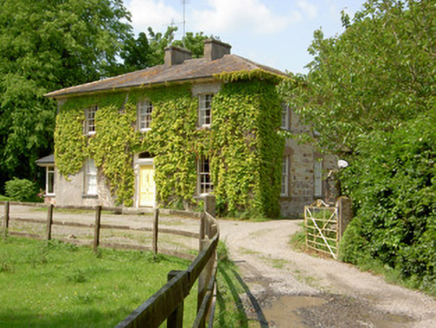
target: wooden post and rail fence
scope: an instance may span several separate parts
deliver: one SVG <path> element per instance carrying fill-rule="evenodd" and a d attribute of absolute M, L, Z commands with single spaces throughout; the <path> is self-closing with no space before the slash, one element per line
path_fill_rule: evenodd
<path fill-rule="evenodd" d="M 214 299 L 216 294 L 217 248 L 219 237 L 219 233 L 216 219 L 209 213 L 214 213 L 215 202 L 212 196 L 207 196 L 205 200 L 205 210 L 200 217 L 200 230 L 198 234 L 192 232 L 159 228 L 159 209 L 154 209 L 153 218 L 153 227 L 132 228 L 128 226 L 101 224 L 102 209 L 109 209 L 101 206 L 94 207 L 95 213 L 95 224 L 88 224 L 76 222 L 66 222 L 53 220 L 54 205 L 47 205 L 47 220 L 36 219 L 10 218 L 10 202 L 4 202 L 3 233 L 6 238 L 7 234 L 37 239 L 52 239 L 52 225 L 58 225 L 75 227 L 94 228 L 94 233 L 92 245 L 95 252 L 100 247 L 146 250 L 152 251 L 154 255 L 161 253 L 191 260 L 193 255 L 162 249 L 158 251 L 158 236 L 159 232 L 169 233 L 191 237 L 199 238 L 199 253 L 185 271 L 171 271 L 168 275 L 168 282 L 157 292 L 115 327 L 117 328 L 138 327 L 158 327 L 167 320 L 167 328 L 176 328 L 183 327 L 184 301 L 198 279 L 197 306 L 197 315 L 192 327 L 205 327 L 208 321 L 208 327 L 213 327 L 214 313 Z M 151 231 L 153 237 L 151 246 L 119 244 L 100 244 L 100 233 L 101 229 L 114 229 L 144 231 Z M 45 236 L 14 231 L 10 231 L 9 224 L 11 220 L 35 223 L 46 224 L 46 231 Z M 90 207 L 82 207 L 81 209 L 90 209 Z M 62 240 L 69 242 L 73 240 Z"/>
<path fill-rule="evenodd" d="M 2 232 L 4 236 L 8 235 L 18 236 L 35 239 L 40 239 L 51 240 L 52 236 L 53 226 L 93 229 L 93 239 L 91 245 L 95 252 L 99 247 L 121 249 L 130 249 L 146 251 L 151 251 L 156 255 L 158 252 L 158 237 L 159 233 L 164 233 L 188 237 L 197 239 L 200 238 L 200 234 L 195 232 L 164 228 L 159 228 L 159 209 L 153 209 L 153 222 L 152 227 L 133 227 L 126 225 L 110 224 L 102 223 L 102 211 L 119 211 L 119 208 L 104 207 L 100 206 L 90 207 L 83 206 L 63 207 L 64 209 L 83 210 L 91 210 L 95 211 L 94 224 L 78 222 L 72 222 L 60 220 L 54 220 L 54 212 L 55 206 L 51 204 L 47 205 L 47 219 L 20 218 L 11 216 L 11 205 L 25 205 L 33 206 L 35 204 L 5 201 L 0 203 L 4 203 L 3 227 Z M 121 230 L 127 231 L 148 232 L 152 232 L 152 240 L 151 245 L 139 245 L 116 243 L 102 243 L 100 235 L 102 229 Z M 47 226 L 44 234 L 29 233 L 11 230 L 9 226 L 10 221 L 35 224 L 43 224 Z M 168 249 L 161 249 L 159 253 L 167 255 L 174 256 L 189 260 L 193 260 L 195 256 L 191 254 L 184 253 Z M 77 240 L 65 238 L 58 238 L 59 240 L 70 243 L 81 244 Z M 39 207 L 46 207 L 38 203 Z"/>

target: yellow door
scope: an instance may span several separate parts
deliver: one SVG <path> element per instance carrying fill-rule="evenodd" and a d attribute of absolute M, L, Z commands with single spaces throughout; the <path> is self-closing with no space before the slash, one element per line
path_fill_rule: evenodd
<path fill-rule="evenodd" d="M 154 172 L 153 165 L 144 165 L 140 167 L 139 182 L 139 206 L 155 206 L 155 191 Z"/>

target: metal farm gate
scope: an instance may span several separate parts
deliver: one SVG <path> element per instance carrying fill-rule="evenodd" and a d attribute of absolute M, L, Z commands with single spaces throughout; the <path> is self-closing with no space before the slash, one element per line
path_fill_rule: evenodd
<path fill-rule="evenodd" d="M 337 259 L 338 249 L 338 245 L 340 237 L 338 233 L 338 225 L 339 219 L 338 210 L 338 206 L 325 204 L 322 200 L 318 200 L 309 206 L 304 207 L 305 224 L 306 234 L 306 247 L 331 256 L 335 259 Z"/>

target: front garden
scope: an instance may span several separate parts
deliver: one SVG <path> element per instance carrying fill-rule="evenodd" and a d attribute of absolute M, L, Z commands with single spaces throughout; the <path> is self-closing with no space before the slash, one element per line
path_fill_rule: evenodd
<path fill-rule="evenodd" d="M 151 252 L 133 252 L 102 249 L 95 255 L 89 247 L 81 247 L 56 241 L 38 241 L 12 237 L 0 240 L 0 284 L 2 288 L 0 295 L 0 327 L 111 327 L 115 326 L 166 283 L 168 271 L 187 269 L 188 261 L 160 255 L 154 260 Z M 192 293 L 185 301 L 185 325 L 192 324 L 196 310 L 196 293 Z"/>

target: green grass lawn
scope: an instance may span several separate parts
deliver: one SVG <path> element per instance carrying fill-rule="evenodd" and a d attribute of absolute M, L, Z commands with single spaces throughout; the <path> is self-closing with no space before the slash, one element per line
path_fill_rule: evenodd
<path fill-rule="evenodd" d="M 0 201 L 6 201 L 10 200 L 9 197 L 7 197 L 3 195 L 0 194 Z"/>
<path fill-rule="evenodd" d="M 113 327 L 164 285 L 167 279 L 167 273 L 172 270 L 185 270 L 189 264 L 187 261 L 160 255 L 155 261 L 150 253 L 121 251 L 102 249 L 95 255 L 89 247 L 80 247 L 55 241 L 39 241 L 10 237 L 5 240 L 0 239 L 0 327 Z M 196 300 L 196 291 L 192 291 L 190 296 L 185 300 L 185 326 L 192 325 L 195 316 Z"/>

